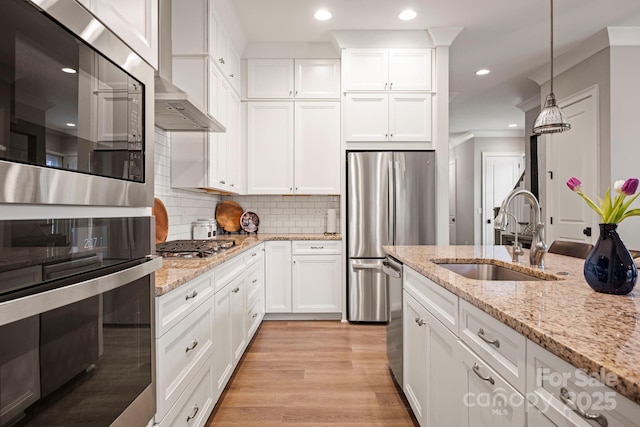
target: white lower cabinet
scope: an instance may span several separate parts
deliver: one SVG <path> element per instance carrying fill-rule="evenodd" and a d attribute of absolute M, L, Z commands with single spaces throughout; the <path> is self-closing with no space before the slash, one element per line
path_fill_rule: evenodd
<path fill-rule="evenodd" d="M 266 313 L 337 313 L 342 311 L 341 272 L 341 241 L 307 241 L 281 242 L 267 242 L 266 251 L 266 276 L 265 280 L 266 294 Z"/>
<path fill-rule="evenodd" d="M 463 376 L 462 383 L 462 418 L 460 426 L 496 427 L 500 426 L 509 427 L 525 427 L 525 416 L 526 402 L 523 396 L 477 355 L 464 344 L 459 342 L 458 362 L 457 366 Z"/>
<path fill-rule="evenodd" d="M 157 327 L 158 334 L 156 342 L 157 411 L 154 423 L 164 426 L 204 426 L 211 412 L 264 316 L 264 245 L 261 244 L 233 258 L 186 284 L 156 299 Z"/>
<path fill-rule="evenodd" d="M 403 366 L 404 372 L 403 376 L 404 392 L 415 415 L 421 426 L 459 426 L 461 405 L 460 386 L 456 372 L 458 368 L 454 361 L 458 343 L 456 336 L 422 306 L 418 301 L 405 291 L 403 297 L 403 340 L 405 347 Z"/>
<path fill-rule="evenodd" d="M 527 398 L 534 407 L 529 412 L 529 426 L 591 427 L 628 427 L 637 426 L 640 419 L 640 406 L 615 392 L 609 385 L 614 385 L 618 379 L 610 373 L 605 374 L 604 370 L 588 374 L 532 342 L 527 340 Z M 546 420 L 546 424 L 535 424 L 542 416 Z"/>

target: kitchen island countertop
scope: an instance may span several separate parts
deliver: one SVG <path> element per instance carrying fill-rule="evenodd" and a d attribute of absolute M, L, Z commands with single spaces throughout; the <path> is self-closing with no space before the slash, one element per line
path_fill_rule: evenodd
<path fill-rule="evenodd" d="M 342 240 L 341 235 L 337 234 L 255 234 L 248 235 L 227 234 L 218 236 L 220 240 L 235 239 L 235 246 L 208 258 L 181 259 L 177 258 L 163 258 L 163 266 L 155 272 L 155 295 L 160 296 L 165 294 L 223 263 L 259 244 L 268 241 L 321 240 Z"/>
<path fill-rule="evenodd" d="M 522 258 L 524 261 L 516 265 L 511 262 L 511 257 L 505 246 L 386 246 L 385 252 L 470 303 L 571 364 L 588 372 L 604 372 L 613 374 L 617 380 L 613 388 L 618 392 L 633 401 L 640 404 L 640 328 L 638 324 L 640 316 L 640 288 L 636 287 L 631 293 L 625 296 L 603 294 L 593 291 L 584 280 L 583 271 L 584 260 L 555 254 L 546 254 L 544 271 L 538 270 L 537 275 L 552 274 L 561 280 L 551 281 L 488 281 L 468 279 L 437 265 L 437 263 L 473 262 L 494 259 L 499 264 L 508 264 L 529 273 L 534 269 L 528 266 L 528 250 Z"/>

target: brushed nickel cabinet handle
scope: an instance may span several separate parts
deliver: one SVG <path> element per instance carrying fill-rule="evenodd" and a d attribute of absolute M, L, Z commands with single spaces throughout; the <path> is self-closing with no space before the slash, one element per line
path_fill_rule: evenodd
<path fill-rule="evenodd" d="M 198 342 L 195 338 L 192 343 L 186 349 L 187 354 L 190 350 L 191 351 L 197 347 L 198 343 Z"/>
<path fill-rule="evenodd" d="M 476 375 L 480 378 L 485 381 L 487 381 L 493 385 L 495 385 L 495 380 L 490 376 L 483 376 L 480 372 L 480 368 L 478 364 L 476 363 L 474 363 L 472 368 Z"/>
<path fill-rule="evenodd" d="M 309 248 L 314 249 L 324 249 L 324 246 L 312 246 Z"/>
<path fill-rule="evenodd" d="M 426 322 L 422 319 L 418 317 L 416 317 L 415 320 L 416 324 L 420 327 L 426 324 Z"/>
<path fill-rule="evenodd" d="M 198 414 L 199 408 L 197 404 L 195 404 L 193 408 L 193 412 L 192 415 L 188 416 L 187 415 L 186 421 L 188 422 L 196 417 L 197 412 Z"/>
<path fill-rule="evenodd" d="M 237 287 L 233 289 L 232 292 L 234 293 L 238 293 L 239 291 L 239 287 Z"/>
<path fill-rule="evenodd" d="M 596 422 L 602 427 L 608 427 L 608 420 L 604 415 L 595 413 L 588 413 L 579 407 L 571 398 L 570 393 L 568 389 L 562 386 L 560 393 L 560 398 L 564 404 L 581 417 L 587 420 L 591 420 Z"/>
<path fill-rule="evenodd" d="M 500 346 L 500 343 L 498 339 L 491 340 L 486 337 L 483 328 L 480 328 L 477 334 L 482 340 L 491 345 L 493 345 L 497 348 L 501 347 Z"/>
<path fill-rule="evenodd" d="M 195 289 L 191 294 L 185 296 L 185 300 L 188 300 L 194 298 L 198 295 L 198 293 Z"/>

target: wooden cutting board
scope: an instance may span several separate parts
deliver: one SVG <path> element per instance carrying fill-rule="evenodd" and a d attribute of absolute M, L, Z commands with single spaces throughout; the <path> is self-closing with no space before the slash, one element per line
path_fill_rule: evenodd
<path fill-rule="evenodd" d="M 240 218 L 245 210 L 237 203 L 233 201 L 227 200 L 218 204 L 216 210 L 216 219 L 218 226 L 222 227 L 227 232 L 236 232 L 241 229 Z"/>
<path fill-rule="evenodd" d="M 157 198 L 154 198 L 154 205 L 152 209 L 152 215 L 155 216 L 156 220 L 155 243 L 160 243 L 165 241 L 167 237 L 168 233 L 169 220 L 168 219 L 168 214 L 165 206 L 161 200 Z"/>

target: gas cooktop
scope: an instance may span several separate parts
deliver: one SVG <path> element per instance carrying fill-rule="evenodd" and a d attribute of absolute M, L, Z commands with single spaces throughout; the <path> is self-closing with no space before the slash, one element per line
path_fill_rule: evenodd
<path fill-rule="evenodd" d="M 235 246 L 235 241 L 230 239 L 224 240 L 217 240 L 181 240 L 169 241 L 156 244 L 156 253 L 164 257 L 189 258 L 204 258 L 212 256 L 231 247 Z"/>

